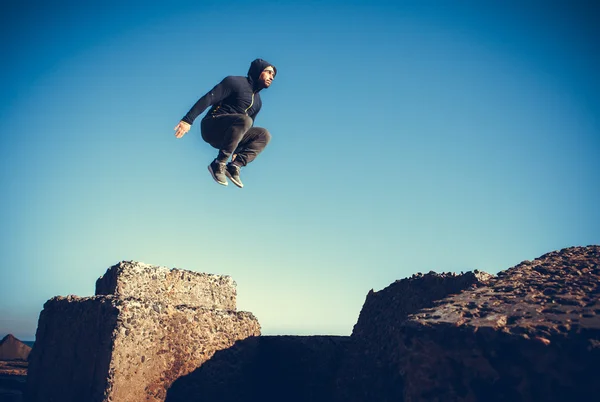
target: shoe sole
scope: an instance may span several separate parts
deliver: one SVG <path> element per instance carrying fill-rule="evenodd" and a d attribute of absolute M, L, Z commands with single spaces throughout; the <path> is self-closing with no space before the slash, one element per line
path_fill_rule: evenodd
<path fill-rule="evenodd" d="M 223 182 L 219 181 L 215 175 L 211 165 L 208 165 L 208 169 L 211 174 L 212 178 L 213 176 L 214 181 L 221 185 L 227 186 L 228 184 L 228 182 L 227 181 Z"/>
<path fill-rule="evenodd" d="M 226 170 L 225 173 L 226 175 L 237 187 L 242 188 L 243 188 L 243 183 L 239 182 L 233 178 L 229 172 L 229 171 Z"/>

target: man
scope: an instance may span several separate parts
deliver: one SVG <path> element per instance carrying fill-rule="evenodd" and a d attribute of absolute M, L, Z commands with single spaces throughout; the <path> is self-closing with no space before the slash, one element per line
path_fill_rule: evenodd
<path fill-rule="evenodd" d="M 227 176 L 237 186 L 242 188 L 243 184 L 240 178 L 240 168 L 254 160 L 270 141 L 271 135 L 266 129 L 254 126 L 254 121 L 262 106 L 259 92 L 270 86 L 277 72 L 276 67 L 262 59 L 256 59 L 251 63 L 247 77 L 237 76 L 229 76 L 224 79 L 210 91 L 200 98 L 178 124 L 175 128 L 175 138 L 181 138 L 188 132 L 194 121 L 208 106 L 213 106 L 201 121 L 201 134 L 204 141 L 219 150 L 217 157 L 207 168 L 216 182 L 222 185 L 228 185 Z"/>

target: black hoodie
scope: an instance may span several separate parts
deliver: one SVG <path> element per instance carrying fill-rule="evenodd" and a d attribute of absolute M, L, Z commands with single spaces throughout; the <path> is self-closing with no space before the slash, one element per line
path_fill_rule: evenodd
<path fill-rule="evenodd" d="M 263 70 L 268 66 L 272 66 L 277 75 L 277 69 L 273 65 L 262 59 L 256 59 L 251 63 L 247 77 L 237 76 L 229 76 L 225 78 L 210 91 L 199 99 L 195 104 L 183 118 L 182 121 L 192 124 L 197 117 L 208 107 L 213 106 L 204 118 L 211 118 L 225 114 L 246 114 L 254 120 L 261 108 L 262 104 L 259 93 L 264 87 L 258 79 Z"/>

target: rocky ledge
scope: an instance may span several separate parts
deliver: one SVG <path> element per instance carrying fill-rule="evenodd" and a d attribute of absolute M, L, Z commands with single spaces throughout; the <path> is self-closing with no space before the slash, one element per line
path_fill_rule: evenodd
<path fill-rule="evenodd" d="M 402 383 L 393 356 L 398 352 L 397 339 L 401 326 L 410 315 L 418 312 L 425 308 L 431 307 L 447 296 L 460 293 L 465 290 L 485 286 L 493 276 L 487 273 L 478 271 L 458 274 L 452 273 L 436 273 L 432 271 L 426 274 L 419 273 L 408 278 L 396 281 L 378 292 L 372 290 L 368 293 L 357 322 L 354 327 L 347 353 L 337 375 L 335 396 L 337 401 L 342 402 L 381 400 L 387 395 L 402 394 L 400 387 Z"/>
<path fill-rule="evenodd" d="M 409 317 L 398 331 L 396 352 L 393 357 L 394 365 L 402 377 L 400 390 L 405 401 L 427 400 L 432 401 L 460 400 L 465 401 L 535 401 L 598 400 L 600 385 L 597 380 L 600 362 L 600 246 L 569 248 L 546 254 L 532 261 L 527 261 L 500 273 L 487 286 L 468 290 L 442 300 L 434 307 L 423 310 Z"/>
<path fill-rule="evenodd" d="M 369 292 L 351 337 L 261 337 L 259 321 L 250 313 L 235 311 L 235 284 L 230 278 L 155 268 L 154 272 L 146 264 L 128 263 L 108 271 L 97 288 L 99 294 L 91 298 L 59 297 L 49 300 L 41 314 L 27 383 L 30 401 L 170 401 L 201 400 L 206 402 L 247 400 L 304 402 L 471 401 L 600 401 L 600 383 L 600 246 L 566 248 L 517 265 L 494 276 L 478 271 L 461 274 L 419 274 L 397 281 L 379 292 Z"/>
<path fill-rule="evenodd" d="M 137 262 L 126 261 L 111 267 L 97 282 L 96 295 L 91 297 L 57 296 L 47 301 L 39 318 L 35 344 L 31 354 L 27 381 L 26 400 L 33 402 L 63 401 L 68 402 L 133 402 L 164 401 L 167 390 L 175 380 L 195 370 L 220 350 L 228 348 L 239 340 L 260 335 L 260 325 L 253 313 L 237 311 L 235 303 L 235 283 L 230 277 L 159 267 Z"/>

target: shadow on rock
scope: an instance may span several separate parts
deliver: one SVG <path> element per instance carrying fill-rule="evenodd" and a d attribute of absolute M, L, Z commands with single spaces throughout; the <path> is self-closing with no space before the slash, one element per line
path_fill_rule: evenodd
<path fill-rule="evenodd" d="M 168 391 L 166 402 L 201 401 L 205 402 L 254 401 L 322 402 L 331 401 L 336 372 L 350 340 L 348 336 L 262 336 L 249 338 L 237 342 L 230 348 L 216 352 L 212 358 L 190 374 L 177 380 Z"/>

